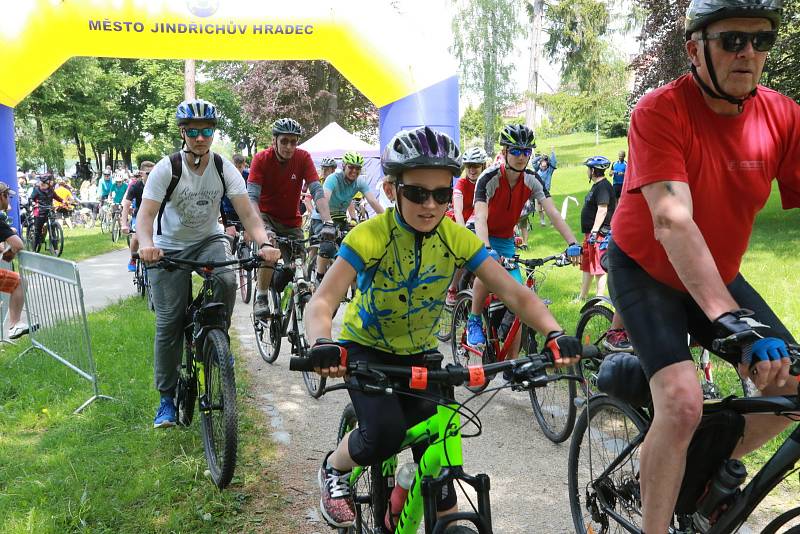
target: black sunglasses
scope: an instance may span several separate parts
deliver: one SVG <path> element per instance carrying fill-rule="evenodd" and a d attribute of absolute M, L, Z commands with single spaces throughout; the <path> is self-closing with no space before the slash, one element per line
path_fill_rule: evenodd
<path fill-rule="evenodd" d="M 745 49 L 748 42 L 752 44 L 754 50 L 758 52 L 766 52 L 770 50 L 776 42 L 777 36 L 777 31 L 773 30 L 768 30 L 754 32 L 728 31 L 709 34 L 704 37 L 705 40 L 719 40 L 724 51 L 734 53 L 738 53 Z"/>
<path fill-rule="evenodd" d="M 403 184 L 398 184 L 403 197 L 416 204 L 424 204 L 432 195 L 435 202 L 441 205 L 447 204 L 452 200 L 453 187 L 447 187 L 431 190 L 418 186 Z"/>

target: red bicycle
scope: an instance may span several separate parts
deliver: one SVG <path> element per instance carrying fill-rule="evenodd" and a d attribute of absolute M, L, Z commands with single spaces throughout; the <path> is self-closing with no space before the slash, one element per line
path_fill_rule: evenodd
<path fill-rule="evenodd" d="M 466 323 L 472 306 L 473 294 L 470 288 L 459 293 L 452 314 L 452 331 L 450 342 L 454 362 L 465 366 L 471 363 L 482 364 L 504 361 L 510 353 L 513 341 L 521 328 L 520 357 L 537 354 L 544 341 L 542 335 L 525 325 L 493 294 L 488 295 L 483 307 L 482 316 L 487 342 L 483 351 L 470 347 L 467 343 Z M 572 401 L 575 397 L 575 382 L 570 380 L 558 380 L 554 378 L 547 387 L 529 389 L 530 400 L 536 419 L 546 437 L 557 444 L 566 440 L 574 424 L 576 409 Z M 543 258 L 530 259 L 510 258 L 501 258 L 501 262 L 507 270 L 512 270 L 521 265 L 527 269 L 526 286 L 535 292 L 539 291 L 546 277 L 546 266 L 565 266 L 571 264 L 563 253 Z M 576 374 L 572 368 L 549 368 L 547 374 Z M 480 386 L 468 387 L 472 392 L 479 392 L 487 388 L 488 382 Z M 545 305 L 551 303 L 544 299 Z"/>

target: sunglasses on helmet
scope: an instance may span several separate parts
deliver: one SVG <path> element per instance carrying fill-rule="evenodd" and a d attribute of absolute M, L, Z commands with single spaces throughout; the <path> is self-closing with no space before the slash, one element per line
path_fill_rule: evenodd
<path fill-rule="evenodd" d="M 213 136 L 216 128 L 206 127 L 208 128 L 197 129 L 199 128 L 186 128 L 185 131 L 186 135 L 191 138 L 195 138 L 202 134 L 206 138 Z"/>
<path fill-rule="evenodd" d="M 709 34 L 704 37 L 705 40 L 719 40 L 724 51 L 738 53 L 745 49 L 748 42 L 752 44 L 754 50 L 758 52 L 766 52 L 770 50 L 776 42 L 777 34 L 777 30 L 763 31 L 754 32 L 728 31 Z"/>
<path fill-rule="evenodd" d="M 523 156 L 528 157 L 532 155 L 532 148 L 526 148 L 512 147 L 508 149 L 509 154 L 516 157 Z"/>
<path fill-rule="evenodd" d="M 448 204 L 452 200 L 453 187 L 447 187 L 431 190 L 418 186 L 403 184 L 398 184 L 403 197 L 412 202 L 418 204 L 424 204 L 432 195 L 435 203 L 442 205 Z"/>

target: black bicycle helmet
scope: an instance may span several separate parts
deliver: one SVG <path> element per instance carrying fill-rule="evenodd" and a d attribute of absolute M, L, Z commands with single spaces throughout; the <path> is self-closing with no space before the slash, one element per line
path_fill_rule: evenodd
<path fill-rule="evenodd" d="M 292 135 L 303 136 L 303 129 L 296 120 L 289 118 L 280 118 L 273 123 L 272 128 L 272 133 L 274 136 L 283 135 Z"/>
<path fill-rule="evenodd" d="M 444 168 L 450 171 L 455 177 L 461 173 L 461 156 L 459 148 L 450 136 L 425 126 L 410 130 L 403 130 L 396 134 L 384 149 L 381 160 L 384 173 L 388 175 L 399 176 L 405 171 L 416 168 Z"/>
<path fill-rule="evenodd" d="M 536 148 L 534 132 L 524 124 L 513 124 L 511 125 L 506 125 L 500 133 L 499 138 L 500 145 L 508 147 L 523 148 Z"/>
<path fill-rule="evenodd" d="M 689 40 L 693 32 L 700 30 L 717 21 L 730 18 L 767 18 L 772 24 L 773 28 L 777 28 L 781 21 L 782 0 L 692 0 L 687 10 L 685 20 L 685 27 L 686 39 Z"/>

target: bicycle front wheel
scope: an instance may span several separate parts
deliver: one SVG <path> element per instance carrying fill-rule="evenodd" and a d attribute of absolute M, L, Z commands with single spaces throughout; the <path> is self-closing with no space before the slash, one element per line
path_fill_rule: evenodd
<path fill-rule="evenodd" d="M 274 288 L 270 287 L 268 291 L 269 307 L 269 314 L 266 318 L 259 319 L 253 314 L 254 331 L 256 340 L 256 345 L 263 360 L 268 363 L 273 363 L 277 358 L 280 352 L 281 340 L 283 334 L 282 327 L 282 315 L 280 312 L 280 296 Z M 258 300 L 253 299 L 254 309 Z"/>
<path fill-rule="evenodd" d="M 252 296 L 253 270 L 240 267 L 238 269 L 238 277 L 240 293 L 242 300 L 245 304 L 249 304 Z M 246 260 L 252 257 L 251 248 L 242 241 L 238 245 L 236 252 L 237 259 L 242 260 Z"/>
<path fill-rule="evenodd" d="M 121 234 L 121 225 L 119 219 L 114 218 L 111 224 L 111 238 L 112 242 L 116 243 L 118 241 Z"/>
<path fill-rule="evenodd" d="M 238 435 L 238 421 L 233 357 L 231 353 L 227 337 L 221 329 L 213 329 L 208 332 L 203 346 L 204 382 L 200 397 L 201 430 L 207 463 L 213 481 L 221 490 L 231 482 L 236 462 Z"/>
<path fill-rule="evenodd" d="M 598 348 L 601 357 L 596 359 L 581 359 L 576 366 L 585 380 L 585 387 L 590 395 L 594 393 L 599 366 L 604 356 L 608 351 L 602 346 L 612 322 L 613 312 L 607 306 L 595 305 L 583 312 L 579 319 L 576 329 L 576 337 L 585 345 L 593 345 Z M 585 402 L 587 395 L 581 387 L 581 405 Z"/>
<path fill-rule="evenodd" d="M 439 321 L 439 328 L 436 334 L 437 339 L 442 343 L 446 343 L 449 341 L 452 334 L 453 312 L 453 306 L 444 305 Z"/>
<path fill-rule="evenodd" d="M 452 357 L 455 364 L 467 366 L 469 362 L 471 355 L 474 361 L 479 360 L 478 356 L 469 351 L 473 350 L 467 346 L 467 321 L 472 305 L 472 294 L 471 290 L 465 290 L 458 294 L 455 306 L 452 311 L 452 320 L 450 340 Z M 470 391 L 477 393 L 483 391 L 488 385 L 489 381 L 487 379 L 482 386 L 464 386 Z M 487 353 L 487 350 L 484 350 L 480 357 L 481 361 Z"/>
<path fill-rule="evenodd" d="M 549 382 L 546 386 L 533 388 L 528 391 L 535 418 L 545 436 L 554 443 L 560 443 L 566 440 L 572 431 L 575 422 L 576 412 L 575 402 L 576 394 L 576 384 L 574 380 L 561 379 Z M 522 329 L 521 354 L 537 352 L 542 349 L 535 340 L 535 332 L 525 325 Z M 546 370 L 547 376 L 570 375 L 575 375 L 575 368 L 571 366 L 557 368 L 551 367 Z"/>
<path fill-rule="evenodd" d="M 629 405 L 605 395 L 598 395 L 590 398 L 585 409 L 577 421 L 570 445 L 568 464 L 568 490 L 574 526 L 578 534 L 598 532 L 623 534 L 630 532 L 615 519 L 615 515 L 637 529 L 641 529 L 642 522 L 641 509 L 642 504 L 639 480 L 640 449 L 647 427 L 644 417 Z M 604 476 L 600 476 L 613 462 L 619 464 Z"/>
<path fill-rule="evenodd" d="M 106 213 L 101 213 L 100 225 L 101 233 L 108 233 L 111 228 L 111 221 L 110 216 Z"/>
<path fill-rule="evenodd" d="M 355 469 L 351 479 L 351 485 L 355 508 L 355 520 L 353 526 L 345 532 L 353 534 L 381 534 L 387 532 L 383 525 L 390 495 L 390 490 L 387 479 L 382 474 L 381 463 L 371 466 Z M 345 407 L 340 421 L 337 439 L 337 445 L 350 432 L 357 428 L 357 418 L 353 405 L 349 404 Z"/>
<path fill-rule="evenodd" d="M 301 302 L 298 309 L 294 312 L 293 322 L 294 324 L 294 341 L 295 349 L 293 352 L 300 357 L 307 357 L 309 347 L 304 332 L 305 332 L 304 319 L 303 321 L 305 304 Z M 318 398 L 323 394 L 326 384 L 327 378 L 319 375 L 313 371 L 304 371 L 302 374 L 305 386 L 310 395 L 314 398 Z"/>
<path fill-rule="evenodd" d="M 57 221 L 55 221 L 50 224 L 48 239 L 48 251 L 54 256 L 59 257 L 63 253 L 64 239 L 63 229 Z"/>

